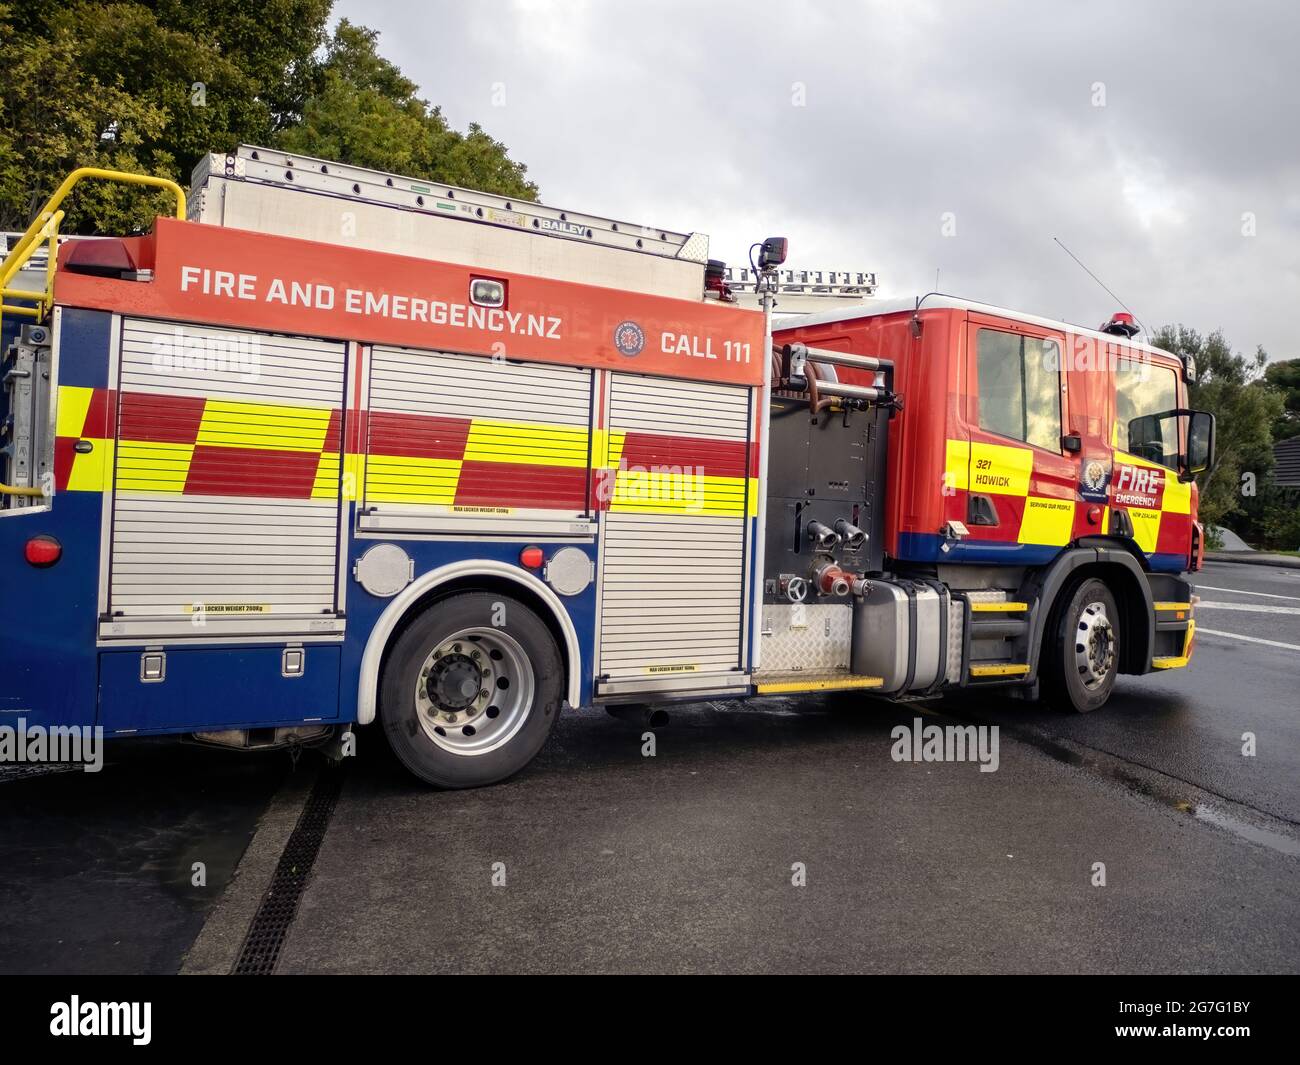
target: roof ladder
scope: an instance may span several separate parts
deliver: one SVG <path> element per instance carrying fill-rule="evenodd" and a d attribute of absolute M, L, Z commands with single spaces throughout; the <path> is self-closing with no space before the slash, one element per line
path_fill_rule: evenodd
<path fill-rule="evenodd" d="M 708 260 L 709 238 L 700 232 L 682 233 L 551 207 L 532 202 L 256 146 L 241 145 L 231 154 L 209 154 L 201 159 L 192 174 L 192 214 L 196 214 L 202 191 L 212 176 L 295 189 L 433 215 L 444 215 L 483 224 L 528 230 L 540 235 L 701 263 Z"/>

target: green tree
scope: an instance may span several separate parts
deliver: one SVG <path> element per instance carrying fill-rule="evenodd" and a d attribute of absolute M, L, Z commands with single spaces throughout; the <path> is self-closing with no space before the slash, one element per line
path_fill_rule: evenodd
<path fill-rule="evenodd" d="M 1300 435 L 1300 358 L 1270 363 L 1265 370 L 1265 380 L 1282 394 L 1284 406 L 1281 416 L 1273 423 L 1273 434 L 1276 441 Z"/>
<path fill-rule="evenodd" d="M 1201 520 L 1212 525 L 1233 525 L 1233 519 L 1243 517 L 1243 474 L 1251 474 L 1254 486 L 1262 485 L 1272 467 L 1272 425 L 1282 411 L 1282 397 L 1262 375 L 1268 359 L 1262 346 L 1251 357 L 1234 352 L 1220 330 L 1206 336 L 1181 324 L 1163 327 L 1153 338 L 1153 344 L 1180 356 L 1193 356 L 1197 370 L 1197 380 L 1189 385 L 1189 400 L 1193 408 L 1208 410 L 1216 416 L 1216 455 L 1213 467 L 1198 477 Z"/>
<path fill-rule="evenodd" d="M 469 187 L 515 197 L 535 200 L 538 188 L 525 178 L 526 167 L 509 159 L 506 148 L 473 123 L 465 135 L 449 128 L 439 109 L 418 97 L 418 86 L 377 53 L 377 33 L 344 20 L 338 25 L 321 64 L 316 91 L 305 101 L 301 121 L 281 131 L 274 143 L 289 153 L 312 155 L 360 166 L 395 171 L 433 181 Z"/>
<path fill-rule="evenodd" d="M 88 165 L 150 173 L 187 184 L 190 170 L 205 151 L 228 149 L 243 139 L 266 142 L 281 125 L 296 120 L 308 85 L 303 80 L 323 39 L 331 0 L 202 0 L 156 3 L 17 0 L 0 11 L 0 33 L 6 40 L 6 63 L 0 70 L 0 226 L 21 229 L 69 170 Z M 146 228 L 156 213 L 170 208 L 167 197 L 100 183 L 83 185 L 68 206 L 66 231 L 123 232 Z"/>
<path fill-rule="evenodd" d="M 536 194 L 504 147 L 474 125 L 464 134 L 449 129 L 439 112 L 417 97 L 417 87 L 377 54 L 375 33 L 343 22 L 333 36 L 326 31 L 332 0 L 60 0 L 0 0 L 0 31 L 5 61 L 0 67 L 0 228 L 22 229 L 68 172 L 80 166 L 96 166 L 166 176 L 186 186 L 195 163 L 208 151 L 227 151 L 240 142 L 279 143 L 296 152 L 322 155 L 517 196 Z M 87 182 L 69 202 L 64 232 L 123 233 L 146 229 L 156 214 L 170 210 L 168 197 L 113 185 Z"/>

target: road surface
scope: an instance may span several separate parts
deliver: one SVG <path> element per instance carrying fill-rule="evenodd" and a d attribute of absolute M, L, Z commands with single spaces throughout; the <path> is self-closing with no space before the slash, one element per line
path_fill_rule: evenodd
<path fill-rule="evenodd" d="M 460 794 L 428 791 L 401 773 L 373 728 L 363 731 L 295 917 L 280 948 L 278 972 L 1296 972 L 1300 955 L 1300 571 L 1211 563 L 1199 577 L 1198 647 L 1190 669 L 1122 680 L 1103 711 L 1076 717 L 991 695 L 898 706 L 855 696 L 694 704 L 678 707 L 647 758 L 641 731 L 596 710 L 565 717 L 539 760 L 511 783 Z M 253 872 L 230 875 L 275 791 L 318 771 L 316 762 L 186 751 L 178 764 L 153 747 L 143 753 L 115 756 L 100 777 L 71 774 L 1 782 L 9 813 L 0 832 L 0 889 L 13 901 L 0 928 L 0 968 L 23 971 L 226 971 L 264 887 Z M 975 762 L 895 762 L 893 728 L 915 722 L 999 726 L 998 770 L 982 773 Z M 207 856 L 207 886 L 189 884 L 197 854 Z M 273 849 L 277 854 L 287 831 L 281 811 Z"/>

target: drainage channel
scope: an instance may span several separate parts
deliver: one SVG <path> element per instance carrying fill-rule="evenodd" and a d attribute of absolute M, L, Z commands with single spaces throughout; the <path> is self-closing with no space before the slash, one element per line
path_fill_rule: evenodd
<path fill-rule="evenodd" d="M 1300 841 L 1282 833 L 1259 827 L 1222 810 L 1180 795 L 1171 784 L 1159 783 L 1140 777 L 1119 765 L 1107 764 L 1097 757 L 1089 757 L 1054 740 L 1031 731 L 954 712 L 949 707 L 917 708 L 930 716 L 945 716 L 977 725 L 997 725 L 1015 738 L 1041 751 L 1058 762 L 1083 769 L 1116 782 L 1129 791 L 1160 803 L 1204 823 L 1210 824 L 1237 836 L 1289 856 L 1300 856 Z M 1154 776 L 1167 780 L 1167 775 L 1143 766 Z M 1121 761 L 1118 756 L 1095 752 L 1108 760 Z"/>
<path fill-rule="evenodd" d="M 344 770 L 341 766 L 324 768 L 317 779 L 280 857 L 270 884 L 250 924 L 238 957 L 231 971 L 232 975 L 270 975 L 274 973 L 286 938 L 295 917 L 342 787 Z"/>

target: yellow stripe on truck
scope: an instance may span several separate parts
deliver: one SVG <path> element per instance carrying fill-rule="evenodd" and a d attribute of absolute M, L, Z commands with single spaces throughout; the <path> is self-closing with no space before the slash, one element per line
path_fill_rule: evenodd
<path fill-rule="evenodd" d="M 322 452 L 331 416 L 331 409 L 267 404 L 257 404 L 208 398 L 206 402 L 196 441 L 200 445 L 293 451 Z"/>
<path fill-rule="evenodd" d="M 95 389 L 91 387 L 71 386 L 59 386 L 57 400 L 56 435 L 60 437 L 81 437 Z"/>
<path fill-rule="evenodd" d="M 699 476 L 677 472 L 658 470 L 618 469 L 609 508 L 611 512 L 632 512 L 699 515 L 706 516 L 741 516 L 746 513 L 747 493 L 751 484 L 750 479 L 741 477 Z"/>
<path fill-rule="evenodd" d="M 119 441 L 117 449 L 116 474 L 116 489 L 121 492 L 164 493 L 183 493 L 195 445 L 188 444 L 157 442 Z"/>
<path fill-rule="evenodd" d="M 466 461 L 488 461 L 568 467 L 587 467 L 588 461 L 589 437 L 587 428 L 473 419 L 463 455 Z"/>
<path fill-rule="evenodd" d="M 1158 540 L 1161 517 L 1161 511 L 1129 507 L 1127 512 L 1133 527 L 1135 541 L 1142 552 L 1148 554 L 1155 552 Z"/>
<path fill-rule="evenodd" d="M 91 450 L 86 453 L 75 453 L 65 490 L 76 491 L 102 492 L 110 486 L 115 444 L 114 439 L 90 438 L 80 438 L 91 445 Z"/>
<path fill-rule="evenodd" d="M 1027 496 L 1018 539 L 1018 543 L 1063 546 L 1069 542 L 1073 533 L 1075 506 L 1073 501 L 1049 498 Z"/>
<path fill-rule="evenodd" d="M 370 455 L 366 461 L 365 503 L 416 504 L 449 506 L 454 503 L 462 462 L 454 459 L 434 459 Z"/>
<path fill-rule="evenodd" d="M 978 442 L 971 442 L 970 449 L 969 491 L 978 493 L 1024 497 L 1028 494 L 1030 478 L 1033 466 L 1033 453 L 1031 449 Z"/>
<path fill-rule="evenodd" d="M 944 488 L 951 490 L 968 490 L 968 471 L 970 459 L 970 446 L 968 441 L 948 439 L 946 443 Z"/>

